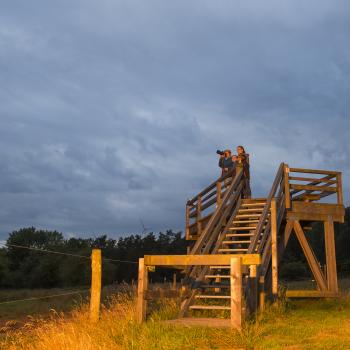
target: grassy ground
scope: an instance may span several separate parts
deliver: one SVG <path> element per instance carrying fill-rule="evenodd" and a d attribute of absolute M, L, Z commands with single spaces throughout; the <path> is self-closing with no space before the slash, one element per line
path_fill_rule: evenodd
<path fill-rule="evenodd" d="M 139 326 L 135 321 L 135 304 L 133 298 L 124 293 L 121 293 L 114 298 L 109 308 L 104 308 L 100 322 L 94 325 L 89 322 L 86 306 L 82 306 L 67 317 L 62 315 L 54 315 L 51 320 L 34 321 L 25 328 L 14 332 L 6 332 L 0 341 L 0 349 L 12 350 L 16 349 L 41 350 L 48 349 L 63 350 L 117 350 L 121 349 L 134 350 L 173 350 L 180 349 L 184 350 L 205 349 L 350 349 L 350 295 L 345 295 L 342 299 L 332 300 L 305 300 L 281 302 L 267 308 L 266 312 L 258 316 L 256 322 L 247 323 L 240 332 L 225 329 L 205 328 L 187 328 L 179 326 L 170 326 L 163 323 L 162 319 L 171 318 L 176 314 L 177 306 L 175 302 L 170 301 L 160 306 L 159 310 L 150 315 L 148 322 Z"/>
<path fill-rule="evenodd" d="M 45 350 L 49 349 L 62 350 L 161 350 L 235 349 L 294 349 L 350 349 L 350 295 L 348 291 L 341 299 L 298 300 L 283 300 L 271 306 L 255 320 L 245 324 L 241 332 L 227 329 L 220 329 L 200 327 L 190 328 L 165 324 L 162 320 L 174 318 L 178 311 L 178 304 L 174 301 L 169 300 L 155 305 L 147 323 L 140 325 L 135 321 L 135 304 L 132 291 L 128 289 L 117 293 L 112 299 L 108 299 L 108 307 L 103 308 L 100 322 L 93 324 L 89 321 L 87 305 L 84 298 L 72 305 L 74 310 L 70 312 L 62 313 L 52 312 L 44 317 L 40 316 L 28 318 L 25 326 L 14 330 L 9 327 L 0 334 L 0 350 Z M 115 288 L 111 288 L 104 291 L 105 296 L 115 293 Z M 0 293 L 0 298 L 9 297 Z M 348 279 L 343 284 L 347 285 Z"/>
<path fill-rule="evenodd" d="M 89 286 L 84 287 L 61 289 L 63 288 L 43 289 L 37 289 L 33 290 L 27 289 L 0 289 L 0 333 L 14 328 L 17 329 L 28 323 L 32 322 L 35 319 L 45 319 L 49 317 L 53 314 L 57 314 L 66 313 L 80 307 L 88 301 L 89 295 Z M 127 288 L 115 285 L 103 288 L 102 297 L 104 303 L 107 303 L 108 298 L 119 290 Z M 75 294 L 68 294 L 73 291 L 79 291 Z"/>

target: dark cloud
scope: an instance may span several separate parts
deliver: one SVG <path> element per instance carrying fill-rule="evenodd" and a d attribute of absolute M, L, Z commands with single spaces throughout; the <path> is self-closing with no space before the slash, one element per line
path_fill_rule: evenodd
<path fill-rule="evenodd" d="M 182 229 L 184 202 L 218 175 L 215 149 L 244 144 L 251 154 L 254 193 L 259 196 L 266 195 L 281 160 L 295 166 L 343 170 L 345 198 L 349 198 L 350 147 L 348 140 L 350 121 L 350 51 L 348 43 L 350 28 L 350 4 L 346 1 L 220 1 L 179 1 L 175 2 L 153 1 L 63 1 L 52 3 L 40 0 L 28 3 L 14 0 L 1 5 L 0 18 L 0 160 L 0 234 L 4 237 L 13 229 L 30 225 L 63 231 L 67 234 L 96 234 L 104 232 L 114 236 L 141 230 L 139 218 L 154 231 L 170 228 Z"/>

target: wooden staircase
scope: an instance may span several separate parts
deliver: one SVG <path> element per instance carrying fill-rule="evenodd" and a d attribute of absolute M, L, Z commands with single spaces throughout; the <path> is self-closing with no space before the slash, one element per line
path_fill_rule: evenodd
<path fill-rule="evenodd" d="M 218 254 L 245 254 L 252 242 L 252 238 L 257 234 L 256 229 L 260 219 L 263 209 L 266 204 L 266 198 L 259 198 L 255 199 L 242 199 L 236 214 L 225 230 L 224 237 L 218 250 Z M 205 310 L 209 310 L 213 312 L 220 312 L 223 310 L 230 310 L 230 294 L 229 273 L 230 267 L 228 266 L 210 266 L 207 274 L 205 274 L 203 282 L 200 286 L 198 293 L 195 297 L 192 305 L 189 306 L 189 310 L 193 311 L 197 310 L 201 311 Z M 245 271 L 244 275 L 248 275 L 248 271 Z M 265 221 L 269 220 L 270 214 L 268 217 Z"/>
<path fill-rule="evenodd" d="M 138 302 L 139 320 L 143 322 L 146 318 L 147 266 L 168 266 L 181 269 L 186 272 L 183 287 L 185 292 L 179 316 L 183 321 L 188 315 L 212 317 L 231 317 L 231 326 L 240 328 L 243 317 L 257 311 L 258 305 L 262 308 L 266 292 L 274 300 L 278 294 L 278 266 L 291 234 L 294 230 L 309 265 L 318 287 L 316 291 L 292 291 L 291 296 L 310 297 L 310 296 L 323 297 L 338 296 L 338 290 L 334 238 L 334 222 L 343 222 L 345 213 L 342 194 L 341 172 L 295 168 L 289 168 L 287 164 L 281 163 L 269 192 L 266 198 L 242 199 L 244 181 L 242 172 L 228 174 L 214 182 L 186 203 L 186 238 L 189 243 L 188 254 L 183 256 L 146 256 L 140 260 L 139 267 Z M 310 228 L 310 223 L 319 221 L 324 225 L 326 264 L 326 274 L 321 268 L 305 234 Z M 336 202 L 325 203 L 322 199 L 333 194 L 337 196 Z"/>

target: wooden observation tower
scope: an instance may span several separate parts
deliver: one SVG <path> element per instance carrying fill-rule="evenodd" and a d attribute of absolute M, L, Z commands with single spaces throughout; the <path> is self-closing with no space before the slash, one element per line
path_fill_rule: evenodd
<path fill-rule="evenodd" d="M 337 275 L 334 233 L 334 222 L 344 222 L 344 212 L 341 173 L 336 171 L 291 168 L 283 162 L 279 167 L 271 188 L 266 198 L 242 199 L 243 177 L 240 171 L 234 178 L 229 174 L 220 178 L 186 203 L 186 239 L 190 242 L 187 255 L 161 256 L 162 255 L 145 256 L 139 262 L 138 311 L 139 322 L 145 320 L 147 301 L 149 295 L 147 277 L 148 266 L 165 266 L 179 268 L 185 272 L 183 300 L 179 316 L 183 321 L 192 313 L 192 320 L 198 310 L 206 310 L 211 313 L 213 318 L 224 311 L 231 316 L 226 322 L 233 327 L 240 328 L 242 319 L 263 308 L 266 295 L 273 299 L 278 295 L 278 268 L 290 237 L 294 232 L 299 242 L 317 285 L 317 289 L 311 290 L 286 291 L 288 297 L 335 297 L 339 295 Z M 325 253 L 326 268 L 322 268 L 308 241 L 306 232 L 314 222 L 322 222 L 324 229 Z"/>

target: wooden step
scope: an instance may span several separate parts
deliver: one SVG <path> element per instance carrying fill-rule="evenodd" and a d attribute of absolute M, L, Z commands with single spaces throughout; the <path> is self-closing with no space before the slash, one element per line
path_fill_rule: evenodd
<path fill-rule="evenodd" d="M 243 241 L 238 241 L 230 240 L 228 241 L 224 241 L 221 243 L 226 244 L 246 244 L 252 242 L 249 240 L 248 242 L 247 240 Z"/>
<path fill-rule="evenodd" d="M 266 205 L 266 202 L 258 202 L 256 203 L 241 203 L 241 206 L 239 207 L 262 207 Z"/>
<path fill-rule="evenodd" d="M 257 226 L 246 226 L 244 227 L 230 227 L 229 229 L 230 231 L 245 230 L 255 230 Z"/>
<path fill-rule="evenodd" d="M 260 218 L 261 216 L 261 214 L 239 214 L 237 215 L 236 215 L 235 219 L 238 218 Z"/>
<path fill-rule="evenodd" d="M 251 237 L 256 235 L 253 233 L 234 233 L 232 234 L 226 234 L 226 237 Z"/>
<path fill-rule="evenodd" d="M 194 310 L 231 310 L 231 308 L 230 306 L 226 306 L 202 305 L 193 305 L 189 307 L 191 308 L 189 309 Z"/>
<path fill-rule="evenodd" d="M 230 266 L 228 265 L 224 265 L 226 266 L 211 266 L 208 268 L 213 269 L 230 269 Z"/>
<path fill-rule="evenodd" d="M 218 278 L 230 278 L 230 276 L 228 275 L 205 275 L 205 278 L 211 278 L 209 279 Z"/>
<path fill-rule="evenodd" d="M 228 299 L 232 298 L 230 296 L 222 295 L 196 295 L 195 298 L 198 299 Z"/>
<path fill-rule="evenodd" d="M 245 252 L 249 249 L 239 248 L 231 248 L 233 249 L 225 248 L 221 248 L 220 247 L 219 252 Z"/>
<path fill-rule="evenodd" d="M 260 212 L 260 214 L 263 210 L 263 208 L 257 208 L 255 209 L 240 209 L 239 208 L 238 213 L 253 213 Z"/>
<path fill-rule="evenodd" d="M 244 224 L 257 223 L 260 221 L 258 220 L 240 220 L 238 221 L 232 221 L 232 224 Z"/>

